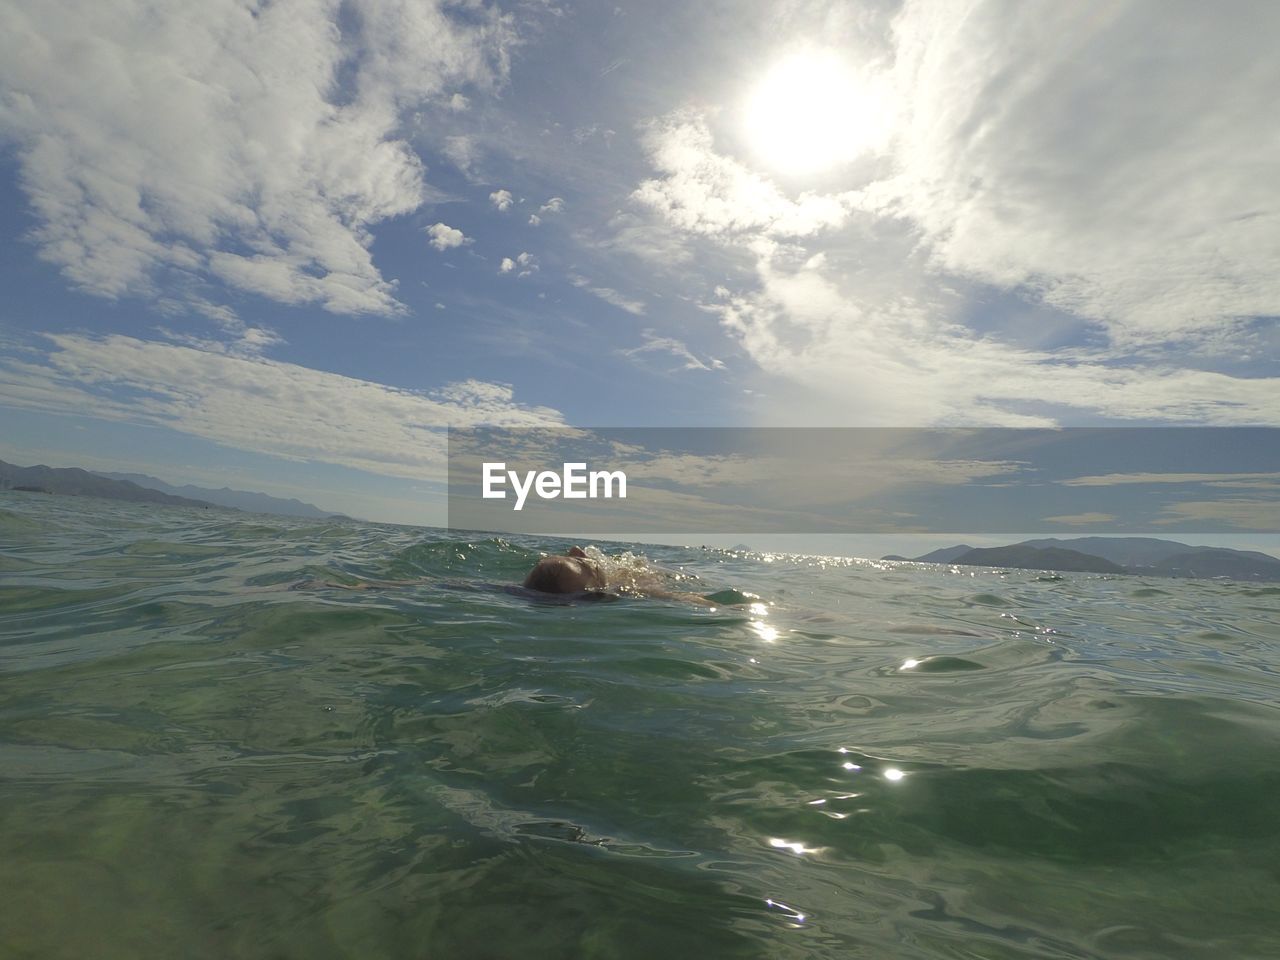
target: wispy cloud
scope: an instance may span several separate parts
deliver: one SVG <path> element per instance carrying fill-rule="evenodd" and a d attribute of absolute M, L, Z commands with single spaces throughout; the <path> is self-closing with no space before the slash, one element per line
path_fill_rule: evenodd
<path fill-rule="evenodd" d="M 764 369 L 796 385 L 774 409 L 792 416 L 825 417 L 855 409 L 861 424 L 922 425 L 1052 426 L 1073 413 L 1090 413 L 1117 419 L 1221 425 L 1248 425 L 1280 422 L 1280 382 L 1275 378 L 1249 378 L 1178 366 L 1172 356 L 1145 363 L 1143 358 L 1119 358 L 1104 350 L 1025 348 L 975 334 L 950 320 L 945 300 L 898 294 L 884 299 L 858 291 L 820 259 L 793 266 L 786 250 L 762 245 L 756 262 L 757 288 L 737 295 L 723 288 L 706 305 Z"/>
<path fill-rule="evenodd" d="M 1115 515 L 1101 512 L 1087 512 L 1079 514 L 1050 516 L 1042 518 L 1047 522 L 1070 525 L 1093 525 L 1113 522 L 1117 519 Z"/>
<path fill-rule="evenodd" d="M 1146 342 L 1220 326 L 1242 317 L 1273 314 L 1280 299 L 1280 183 L 1257 172 L 1278 159 L 1275 141 L 1256 134 L 1271 125 L 1280 67 L 1265 38 L 1280 27 L 1280 8 L 1260 4 L 1246 17 L 1223 17 L 1204 7 L 1181 6 L 1174 15 L 1160 2 L 1098 3 L 1015 9 L 997 0 L 958 7 L 944 0 L 911 0 L 896 19 L 894 82 L 907 113 L 895 146 L 898 175 L 869 187 L 867 202 L 877 211 L 910 218 L 924 236 L 940 269 L 1007 287 L 1025 285 L 1058 307 L 1102 321 L 1115 340 Z M 1153 49 L 1172 51 L 1162 58 L 1140 54 Z"/>
<path fill-rule="evenodd" d="M 1148 2 L 1015 10 L 1000 0 L 982 0 L 962 6 L 936 0 L 907 0 L 885 41 L 881 83 L 896 91 L 898 126 L 882 157 L 868 154 L 829 186 L 805 190 L 767 176 L 738 159 L 726 126 L 712 111 L 678 110 L 649 124 L 645 142 L 654 174 L 633 191 L 633 219 L 618 223 L 617 247 L 637 246 L 658 260 L 672 232 L 695 251 L 690 267 L 718 291 L 698 298 L 772 380 L 768 422 L 925 424 L 1050 425 L 1080 417 L 1213 424 L 1280 423 L 1280 378 L 1241 374 L 1211 358 L 1226 356 L 1280 303 L 1280 188 L 1256 176 L 1263 164 L 1280 162 L 1280 150 L 1255 131 L 1267 128 L 1280 70 L 1253 23 L 1184 7 L 1175 18 Z M 1065 345 L 1040 340 L 1046 313 L 1072 334 Z M 1175 55 L 1155 63 L 1135 51 L 1151 49 L 1153 31 Z M 988 318 L 986 304 L 999 297 L 1009 317 Z M 1280 8 L 1265 15 L 1280 28 Z"/>
<path fill-rule="evenodd" d="M 478 159 L 478 146 L 475 138 L 468 135 L 452 135 L 444 138 L 440 151 L 449 161 L 449 162 L 470 180 L 476 179 L 475 166 Z"/>
<path fill-rule="evenodd" d="M 856 497 L 917 485 L 945 487 L 969 485 L 975 481 L 1021 473 L 1023 465 L 1014 461 L 938 459 L 876 456 L 869 448 L 852 457 L 837 449 L 822 464 L 822 471 L 807 471 L 803 484 L 798 481 L 796 458 L 759 453 L 712 455 L 668 452 L 634 448 L 616 453 L 629 476 L 639 480 L 658 480 L 686 487 L 751 486 L 767 488 L 802 485 L 812 501 Z M 833 483 L 828 488 L 815 481 L 813 473 L 826 472 Z"/>
<path fill-rule="evenodd" d="M 102 338 L 74 335 L 54 335 L 51 350 L 0 364 L 0 404 L 167 427 L 239 449 L 294 459 L 339 464 L 384 475 L 418 479 L 443 475 L 444 427 L 488 424 L 517 427 L 562 425 L 562 416 L 554 409 L 517 403 L 510 385 L 467 380 L 425 393 L 266 359 L 232 355 L 222 351 L 115 336 Z"/>
<path fill-rule="evenodd" d="M 568 278 L 571 284 L 579 289 L 583 289 L 602 300 L 625 311 L 638 316 L 645 313 L 645 304 L 641 301 L 628 297 L 612 288 L 594 285 L 586 278 L 572 273 Z"/>
<path fill-rule="evenodd" d="M 681 341 L 672 337 L 659 336 L 653 329 L 647 329 L 642 332 L 643 343 L 638 346 L 619 350 L 619 354 L 632 358 L 640 357 L 652 354 L 665 354 L 674 357 L 679 365 L 673 369 L 707 371 L 724 369 L 723 362 L 715 358 L 700 359 Z"/>
<path fill-rule="evenodd" d="M 1145 472 L 1141 473 L 1094 475 L 1056 481 L 1063 486 L 1104 486 L 1142 484 L 1203 484 L 1213 486 L 1221 486 L 1241 484 L 1274 483 L 1280 480 L 1280 473 L 1271 472 L 1255 473 L 1196 473 Z"/>
<path fill-rule="evenodd" d="M 1165 517 L 1154 522 L 1162 525 L 1185 524 L 1189 521 L 1202 521 L 1208 523 L 1220 523 L 1239 528 L 1261 532 L 1280 532 L 1280 504 L 1273 498 L 1257 500 L 1241 499 L 1213 501 L 1195 501 L 1172 504 L 1164 508 Z"/>

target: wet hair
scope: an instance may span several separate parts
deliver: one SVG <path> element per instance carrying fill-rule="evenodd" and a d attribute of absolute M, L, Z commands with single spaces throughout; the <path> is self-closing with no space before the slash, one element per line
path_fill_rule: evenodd
<path fill-rule="evenodd" d="M 580 592 L 591 589 L 602 589 L 605 585 L 605 579 L 596 565 L 588 560 L 574 557 L 554 556 L 541 559 L 532 569 L 523 583 L 524 588 L 542 592 L 563 594 Z"/>

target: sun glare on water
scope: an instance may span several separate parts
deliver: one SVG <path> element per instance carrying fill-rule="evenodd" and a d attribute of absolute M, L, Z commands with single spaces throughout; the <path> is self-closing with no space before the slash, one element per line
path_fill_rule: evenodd
<path fill-rule="evenodd" d="M 883 140 L 888 130 L 889 112 L 886 98 L 876 91 L 834 52 L 809 52 L 791 56 L 772 67 L 751 93 L 746 110 L 746 132 L 753 149 L 765 164 L 785 174 L 804 174 L 821 172 L 853 160 Z"/>

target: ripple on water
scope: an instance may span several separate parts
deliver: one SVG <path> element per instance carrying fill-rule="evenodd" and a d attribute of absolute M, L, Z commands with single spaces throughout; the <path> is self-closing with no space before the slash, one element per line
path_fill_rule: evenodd
<path fill-rule="evenodd" d="M 540 605 L 501 590 L 557 542 L 514 537 L 466 539 L 408 528 L 252 518 L 31 497 L 5 501 L 0 632 L 0 938 L 18 956 L 354 956 L 471 956 L 958 957 L 1280 956 L 1280 826 L 1272 811 L 1280 780 L 1280 587 L 1017 572 L 959 577 L 926 565 L 884 565 L 666 548 L 632 548 L 724 597 L 719 609 L 630 598 L 607 604 Z M 367 592 L 331 585 L 398 579 L 414 583 Z"/>

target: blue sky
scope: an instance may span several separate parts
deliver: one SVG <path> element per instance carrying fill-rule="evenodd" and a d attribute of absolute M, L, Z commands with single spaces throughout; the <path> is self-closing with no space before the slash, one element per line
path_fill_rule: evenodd
<path fill-rule="evenodd" d="M 1280 7 L 1246 2 L 1224 11 L 1182 2 L 1032 2 L 434 3 L 429 0 L 207 0 L 199 5 L 18 0 L 0 9 L 0 458 L 144 472 L 172 481 L 263 490 L 377 520 L 442 523 L 444 425 L 844 426 L 1279 425 L 1280 202 L 1274 117 L 1280 67 L 1272 49 Z"/>

